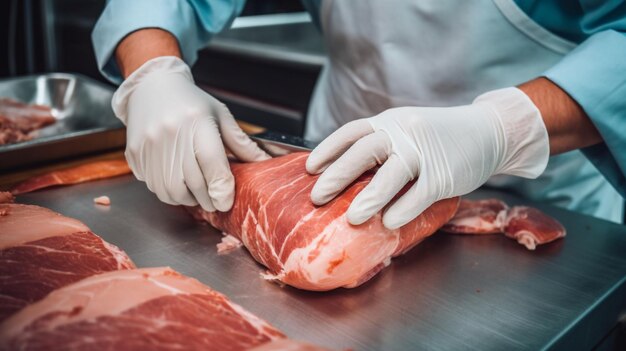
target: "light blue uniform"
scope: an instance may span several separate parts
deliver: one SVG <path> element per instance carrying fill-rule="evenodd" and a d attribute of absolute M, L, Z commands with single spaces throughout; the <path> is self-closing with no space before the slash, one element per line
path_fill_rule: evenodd
<path fill-rule="evenodd" d="M 563 38 L 580 44 L 543 74 L 555 82 L 573 97 L 585 110 L 603 136 L 605 143 L 583 150 L 588 159 L 595 165 L 622 195 L 626 195 L 626 4 L 619 0 L 598 2 L 591 0 L 581 0 L 576 2 L 569 0 L 516 0 L 517 5 L 533 20 L 551 32 Z M 197 50 L 205 46 L 212 36 L 230 25 L 243 8 L 244 0 L 201 1 L 147 0 L 110 0 L 94 31 L 93 38 L 99 66 L 105 76 L 115 82 L 122 82 L 112 52 L 121 39 L 134 30 L 149 27 L 166 29 L 178 38 L 184 58 L 190 65 L 197 59 Z M 602 201 L 607 189 L 600 182 L 596 182 L 598 189 L 598 196 L 590 201 L 588 196 L 584 199 L 588 204 L 575 204 L 584 200 L 576 198 L 577 189 L 570 189 L 566 206 L 583 212 L 596 214 L 608 219 L 619 220 L 622 204 L 615 202 L 612 196 L 605 205 L 588 203 Z M 320 0 L 304 0 L 303 3 L 319 26 Z M 586 194 L 593 194 L 594 190 L 589 188 L 590 182 L 586 182 Z M 564 179 L 560 183 L 567 182 L 568 174 L 557 174 Z M 534 186 L 529 186 L 526 190 L 532 196 Z M 586 205 L 593 209 L 585 210 Z M 543 192 L 551 190 L 544 187 Z M 615 206 L 612 210 L 605 207 Z"/>

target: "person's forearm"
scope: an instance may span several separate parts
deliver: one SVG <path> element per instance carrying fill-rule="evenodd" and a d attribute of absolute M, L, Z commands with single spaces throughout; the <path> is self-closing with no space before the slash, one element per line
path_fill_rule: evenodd
<path fill-rule="evenodd" d="M 162 56 L 175 56 L 180 58 L 181 55 L 177 40 L 171 33 L 160 29 L 150 28 L 136 31 L 130 34 L 123 39 L 116 48 L 115 55 L 117 63 L 124 78 L 126 78 L 139 67 L 151 59 Z"/>
<path fill-rule="evenodd" d="M 529 96 L 530 98 L 540 111 L 548 132 L 550 145 L 550 154 L 553 155 L 584 147 L 590 146 L 601 142 L 602 138 L 593 124 L 580 105 L 558 86 L 548 79 L 541 77 L 520 85 L 519 89 Z"/>

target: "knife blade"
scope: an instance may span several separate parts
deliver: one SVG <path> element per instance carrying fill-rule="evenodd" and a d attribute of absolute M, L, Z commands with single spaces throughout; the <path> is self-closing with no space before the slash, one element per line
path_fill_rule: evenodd
<path fill-rule="evenodd" d="M 295 152 L 310 151 L 317 146 L 318 143 L 307 140 L 300 137 L 273 131 L 267 131 L 251 135 L 250 134 L 251 139 L 257 143 L 262 149 L 272 156 L 280 156 Z"/>

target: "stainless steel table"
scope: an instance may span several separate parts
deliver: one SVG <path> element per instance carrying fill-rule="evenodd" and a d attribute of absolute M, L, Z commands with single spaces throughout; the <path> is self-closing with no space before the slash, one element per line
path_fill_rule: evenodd
<path fill-rule="evenodd" d="M 626 310 L 626 227 L 551 207 L 538 206 L 563 222 L 568 231 L 567 238 L 530 252 L 511 240 L 499 235 L 467 236 L 438 233 L 398 259 L 381 274 L 360 288 L 322 293 L 306 292 L 265 282 L 258 275 L 264 270 L 242 249 L 223 256 L 217 256 L 215 245 L 220 239 L 219 233 L 210 227 L 196 223 L 184 210 L 160 203 L 145 187 L 130 176 L 38 192 L 18 197 L 19 202 L 41 205 L 81 220 L 105 239 L 123 248 L 139 266 L 168 266 L 200 280 L 279 328 L 291 337 L 338 349 L 351 348 L 358 350 L 489 350 L 588 349 L 593 347 L 615 326 L 619 313 Z M 471 197 L 499 197 L 512 204 L 520 203 L 519 199 L 497 192 L 478 190 Z M 94 205 L 92 198 L 107 194 L 113 203 L 110 208 Z"/>

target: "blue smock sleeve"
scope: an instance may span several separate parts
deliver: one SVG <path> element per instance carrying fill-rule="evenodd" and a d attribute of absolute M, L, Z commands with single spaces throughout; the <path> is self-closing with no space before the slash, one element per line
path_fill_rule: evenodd
<path fill-rule="evenodd" d="M 595 1 L 578 1 L 586 11 L 580 25 L 589 37 L 554 66 L 544 73 L 546 77 L 558 85 L 580 104 L 602 136 L 604 143 L 581 150 L 588 158 L 623 196 L 626 197 L 626 8 L 622 6 L 610 6 L 616 1 L 605 1 L 601 7 Z"/>
<path fill-rule="evenodd" d="M 168 31 L 177 38 L 183 58 L 190 65 L 194 63 L 197 58 L 197 51 L 206 45 L 213 35 L 230 26 L 235 18 L 241 13 L 246 0 L 109 0 L 92 33 L 92 40 L 99 69 L 106 78 L 115 83 L 121 83 L 122 79 L 119 68 L 114 57 L 114 52 L 119 42 L 126 36 L 134 31 L 144 28 L 158 28 Z"/>

